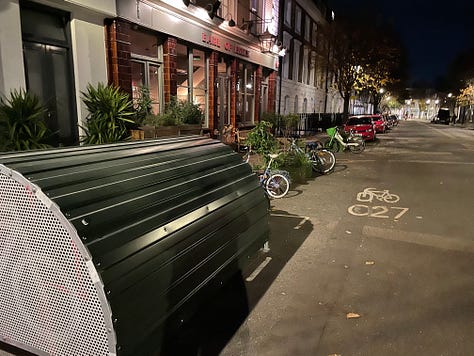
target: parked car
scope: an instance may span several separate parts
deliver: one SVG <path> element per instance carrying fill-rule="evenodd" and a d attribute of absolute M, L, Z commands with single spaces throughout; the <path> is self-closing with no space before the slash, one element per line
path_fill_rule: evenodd
<path fill-rule="evenodd" d="M 378 133 L 385 133 L 387 129 L 387 126 L 385 121 L 382 115 L 372 115 L 370 116 L 374 125 L 375 132 Z"/>
<path fill-rule="evenodd" d="M 399 120 L 397 115 L 388 115 L 386 119 L 386 121 L 388 125 L 388 127 L 392 128 L 393 127 L 398 125 L 398 122 Z"/>
<path fill-rule="evenodd" d="M 361 115 L 357 116 L 353 116 L 349 117 L 347 121 L 344 125 L 343 128 L 346 133 L 348 133 L 352 130 L 356 134 L 358 134 L 362 136 L 364 140 L 368 141 L 376 139 L 376 134 L 372 120 L 371 115 Z"/>
<path fill-rule="evenodd" d="M 448 108 L 440 108 L 437 115 L 432 120 L 433 123 L 437 123 L 444 124 L 448 125 L 450 123 L 451 115 L 450 117 L 450 112 Z"/>

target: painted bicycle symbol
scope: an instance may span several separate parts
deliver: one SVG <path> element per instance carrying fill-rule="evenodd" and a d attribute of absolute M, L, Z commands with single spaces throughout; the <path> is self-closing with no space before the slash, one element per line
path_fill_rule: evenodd
<path fill-rule="evenodd" d="M 357 196 L 357 200 L 361 202 L 373 202 L 374 199 L 388 203 L 395 203 L 397 202 L 401 199 L 398 195 L 390 193 L 389 190 L 378 190 L 375 188 L 365 188 L 364 191 L 358 193 Z"/>

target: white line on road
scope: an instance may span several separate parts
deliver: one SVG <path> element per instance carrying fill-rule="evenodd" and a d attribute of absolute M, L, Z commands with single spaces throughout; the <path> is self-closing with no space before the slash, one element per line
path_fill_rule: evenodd
<path fill-rule="evenodd" d="M 309 220 L 309 217 L 304 217 L 298 224 L 298 225 L 293 228 L 293 229 L 297 230 L 301 228 L 305 222 Z"/>
<path fill-rule="evenodd" d="M 264 268 L 269 264 L 272 259 L 271 257 L 266 257 L 264 261 L 254 270 L 250 276 L 246 278 L 246 281 L 249 282 L 253 281 Z"/>
<path fill-rule="evenodd" d="M 438 129 L 430 126 L 427 126 L 430 128 L 435 131 L 444 135 L 452 139 L 454 139 L 457 137 L 451 133 L 445 132 L 445 130 Z"/>
<path fill-rule="evenodd" d="M 474 242 L 464 239 L 442 236 L 438 235 L 404 231 L 400 230 L 387 229 L 370 226 L 364 226 L 362 232 L 366 236 L 410 243 L 438 248 L 446 250 L 450 250 L 474 253 Z"/>
<path fill-rule="evenodd" d="M 365 162 L 374 162 L 377 160 L 373 159 L 362 159 L 358 160 L 344 159 L 337 159 L 337 162 L 340 163 L 347 163 L 358 162 L 356 163 Z"/>
<path fill-rule="evenodd" d="M 474 165 L 474 162 L 465 162 L 445 161 L 439 161 L 421 160 L 389 160 L 389 162 L 411 163 L 428 163 L 452 165 Z"/>

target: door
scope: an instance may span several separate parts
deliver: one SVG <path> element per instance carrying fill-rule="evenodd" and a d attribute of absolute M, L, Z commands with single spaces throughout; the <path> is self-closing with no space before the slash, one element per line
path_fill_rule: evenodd
<path fill-rule="evenodd" d="M 53 131 L 53 136 L 48 142 L 53 145 L 70 145 L 77 144 L 77 130 L 75 116 L 73 109 L 73 96 L 68 53 L 67 49 L 55 46 L 38 43 L 24 42 L 23 46 L 27 87 L 29 91 L 39 96 L 41 102 L 47 109 L 47 115 L 46 122 L 49 129 Z"/>
<path fill-rule="evenodd" d="M 52 9 L 35 4 L 24 3 L 21 9 L 21 20 L 23 43 L 23 51 L 27 90 L 37 95 L 42 103 L 47 109 L 46 124 L 54 132 L 48 143 L 54 145 L 73 145 L 78 143 L 78 132 L 75 106 L 72 69 L 72 64 L 68 31 L 69 15 L 58 10 Z"/>

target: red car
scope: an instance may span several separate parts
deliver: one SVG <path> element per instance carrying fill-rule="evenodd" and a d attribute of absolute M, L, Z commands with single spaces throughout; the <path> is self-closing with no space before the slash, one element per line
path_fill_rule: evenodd
<path fill-rule="evenodd" d="M 376 133 L 385 133 L 387 128 L 386 123 L 382 115 L 371 115 L 372 121 L 373 122 Z"/>
<path fill-rule="evenodd" d="M 344 130 L 347 134 L 352 130 L 356 134 L 358 134 L 362 136 L 365 141 L 374 140 L 376 136 L 374 125 L 372 121 L 371 115 L 361 115 L 359 116 L 353 116 L 349 117 L 347 121 L 344 125 Z"/>

